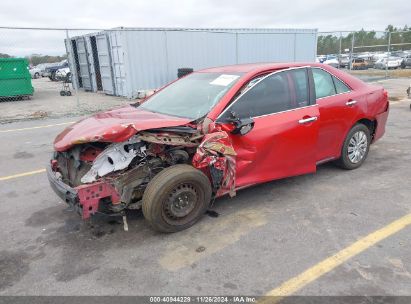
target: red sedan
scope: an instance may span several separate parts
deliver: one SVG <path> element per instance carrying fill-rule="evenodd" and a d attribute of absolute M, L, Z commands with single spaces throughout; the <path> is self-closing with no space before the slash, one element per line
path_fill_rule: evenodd
<path fill-rule="evenodd" d="M 368 154 L 370 145 L 384 134 L 389 107 L 387 92 L 381 87 L 367 84 L 341 71 L 325 65 L 309 63 L 270 63 L 237 65 L 213 68 L 195 72 L 170 84 L 142 102 L 95 115 L 77 122 L 58 135 L 54 143 L 55 153 L 48 169 L 50 184 L 57 194 L 80 213 L 85 220 L 95 213 L 124 214 L 126 209 L 142 209 L 144 215 L 154 229 L 164 232 L 173 232 L 190 227 L 206 212 L 212 198 L 227 194 L 233 196 L 238 189 L 281 178 L 315 172 L 317 165 L 329 161 L 334 161 L 344 169 L 355 169 L 362 165 Z"/>

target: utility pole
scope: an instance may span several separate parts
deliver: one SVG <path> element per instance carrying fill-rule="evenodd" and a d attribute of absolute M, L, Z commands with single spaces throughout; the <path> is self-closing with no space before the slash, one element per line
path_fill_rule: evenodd
<path fill-rule="evenodd" d="M 391 36 L 391 32 L 388 32 L 388 38 L 387 53 L 388 51 L 386 64 L 385 71 L 385 78 L 388 78 L 388 63 L 390 55 L 390 50 Z"/>
<path fill-rule="evenodd" d="M 352 66 L 353 54 L 354 47 L 355 37 L 355 32 L 352 32 L 351 50 L 350 55 L 350 61 L 349 65 L 350 71 L 352 70 Z"/>
<path fill-rule="evenodd" d="M 72 51 L 72 46 L 68 32 L 68 29 L 66 29 L 66 46 L 67 58 L 72 68 L 70 68 L 71 76 L 71 80 L 73 88 L 74 88 L 77 102 L 77 110 L 79 110 L 80 106 L 78 90 L 77 85 L 77 79 L 78 79 L 77 75 L 77 71 L 75 67 L 75 63 L 74 62 L 70 62 L 69 58 L 70 58 L 70 54 L 72 55 L 71 57 L 74 58 L 73 49 Z"/>
<path fill-rule="evenodd" d="M 342 32 L 340 32 L 339 47 L 338 63 L 338 68 L 340 68 L 341 58 L 342 41 Z"/>

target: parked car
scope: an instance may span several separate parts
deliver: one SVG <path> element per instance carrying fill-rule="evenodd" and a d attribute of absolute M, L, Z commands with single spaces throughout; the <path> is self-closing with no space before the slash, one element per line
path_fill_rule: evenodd
<path fill-rule="evenodd" d="M 384 57 L 386 58 L 382 58 L 375 62 L 374 67 L 377 69 L 387 69 L 385 68 L 391 69 L 395 69 L 400 67 L 402 62 L 402 59 L 399 57 Z"/>
<path fill-rule="evenodd" d="M 41 69 L 37 67 L 33 67 L 29 69 L 30 74 L 33 79 L 36 79 L 41 77 Z"/>
<path fill-rule="evenodd" d="M 349 65 L 350 59 L 348 55 L 342 54 L 339 57 L 339 67 L 344 68 L 348 67 Z"/>
<path fill-rule="evenodd" d="M 369 64 L 368 63 L 364 58 L 355 58 L 351 60 L 352 69 L 355 70 L 359 70 L 368 69 Z"/>
<path fill-rule="evenodd" d="M 338 61 L 337 57 L 331 57 L 329 58 L 323 62 L 323 63 L 331 66 L 335 68 L 338 68 L 339 66 L 339 59 Z"/>
<path fill-rule="evenodd" d="M 70 126 L 57 136 L 54 142 L 54 155 L 47 167 L 48 178 L 54 191 L 85 219 L 96 213 L 121 214 L 127 209 L 142 209 L 144 216 L 154 229 L 163 232 L 173 232 L 189 228 L 204 214 L 213 198 L 228 194 L 233 197 L 238 189 L 277 179 L 315 172 L 317 165 L 333 160 L 344 169 L 355 169 L 361 166 L 367 157 L 370 145 L 383 136 L 389 110 L 388 93 L 380 86 L 370 85 L 340 70 L 319 63 L 280 63 L 264 64 L 260 63 L 212 68 L 194 72 L 164 87 L 140 103 L 93 115 Z"/>
<path fill-rule="evenodd" d="M 71 75 L 70 68 L 69 67 L 63 68 L 57 70 L 55 76 L 56 80 L 66 80 L 66 78 L 69 82 L 70 80 Z"/>
<path fill-rule="evenodd" d="M 69 67 L 68 62 L 67 60 L 64 60 L 62 61 L 56 65 L 50 66 L 45 69 L 45 72 L 44 74 L 47 78 L 48 76 L 50 80 L 55 81 L 57 80 L 56 75 L 57 70 Z"/>
<path fill-rule="evenodd" d="M 411 55 L 407 55 L 402 61 L 401 64 L 401 68 L 411 67 Z"/>

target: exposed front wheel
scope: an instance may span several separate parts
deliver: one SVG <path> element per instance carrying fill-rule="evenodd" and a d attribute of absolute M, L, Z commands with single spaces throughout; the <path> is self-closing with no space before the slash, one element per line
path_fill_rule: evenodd
<path fill-rule="evenodd" d="M 142 207 L 144 216 L 154 229 L 161 232 L 176 232 L 188 228 L 198 221 L 206 211 L 209 205 L 212 190 L 209 180 L 205 174 L 189 165 L 178 164 L 167 168 L 158 173 L 148 184 L 143 196 L 143 203 Z"/>
<path fill-rule="evenodd" d="M 343 145 L 340 158 L 337 162 L 338 165 L 344 169 L 351 170 L 360 167 L 365 160 L 368 154 L 370 145 L 371 138 L 369 129 L 365 125 L 361 124 L 357 124 L 351 129 L 346 138 Z"/>

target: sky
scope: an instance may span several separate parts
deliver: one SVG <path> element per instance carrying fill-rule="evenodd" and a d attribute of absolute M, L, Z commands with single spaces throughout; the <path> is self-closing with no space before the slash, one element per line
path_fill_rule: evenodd
<path fill-rule="evenodd" d="M 65 1 L 47 0 L 1 0 L 0 5 L 0 26 L 21 27 L 84 28 L 106 29 L 120 26 L 131 27 L 153 27 L 236 28 L 240 27 L 263 28 L 313 28 L 322 31 L 340 31 L 365 29 L 370 30 L 384 30 L 389 23 L 400 28 L 411 21 L 409 0 L 393 0 L 389 1 L 375 0 L 338 0 L 295 0 L 270 1 L 266 0 L 203 0 L 199 1 L 191 0 L 128 0 L 69 0 Z M 62 42 L 66 35 L 66 31 L 12 30 L 0 29 L 0 53 L 12 53 L 16 55 L 25 55 L 36 53 L 56 55 L 64 53 L 64 46 Z M 69 35 L 83 34 L 90 31 L 70 31 Z"/>

